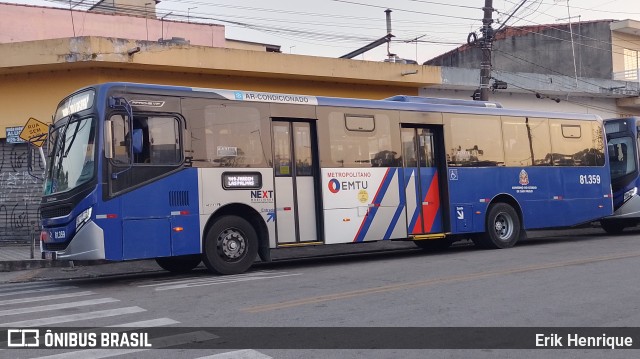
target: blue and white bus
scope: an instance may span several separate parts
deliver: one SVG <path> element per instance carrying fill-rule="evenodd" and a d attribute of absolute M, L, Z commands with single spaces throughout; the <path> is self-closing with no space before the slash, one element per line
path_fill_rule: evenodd
<path fill-rule="evenodd" d="M 613 234 L 621 233 L 625 227 L 635 226 L 640 222 L 640 198 L 637 193 L 640 185 L 638 150 L 638 145 L 640 140 L 639 119 L 635 117 L 606 119 L 605 128 L 611 172 L 611 176 L 614 206 L 614 214 L 599 221 L 606 232 Z"/>
<path fill-rule="evenodd" d="M 509 248 L 525 235 L 525 230 L 569 226 L 596 220 L 613 213 L 609 169 L 602 120 L 594 115 L 507 110 L 495 104 L 397 96 L 383 101 L 125 83 L 107 83 L 83 88 L 64 99 L 58 106 L 50 132 L 44 194 L 41 204 L 43 253 L 48 257 L 70 260 L 103 259 L 113 261 L 155 258 L 161 267 L 174 272 L 190 271 L 202 261 L 211 271 L 227 275 L 246 271 L 258 257 L 269 262 L 272 250 L 285 247 L 392 240 L 412 240 L 420 248 L 446 247 L 454 240 L 469 239 L 486 248 Z"/>

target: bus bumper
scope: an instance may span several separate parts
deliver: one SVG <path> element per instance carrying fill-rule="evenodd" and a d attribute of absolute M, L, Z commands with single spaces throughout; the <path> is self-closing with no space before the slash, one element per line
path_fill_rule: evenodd
<path fill-rule="evenodd" d="M 104 237 L 103 230 L 93 222 L 89 221 L 79 230 L 69 244 L 64 250 L 54 251 L 43 251 L 43 258 L 47 258 L 63 260 L 105 260 Z"/>

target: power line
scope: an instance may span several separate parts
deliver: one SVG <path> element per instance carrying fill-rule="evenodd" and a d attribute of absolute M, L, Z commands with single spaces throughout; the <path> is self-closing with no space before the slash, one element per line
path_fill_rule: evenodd
<path fill-rule="evenodd" d="M 452 15 L 449 15 L 433 13 L 424 12 L 413 10 L 402 9 L 394 7 L 390 7 L 374 5 L 361 3 L 352 1 L 342 0 L 329 0 L 331 1 L 356 5 L 384 9 L 390 9 L 396 11 L 402 11 L 411 13 L 427 15 L 443 17 L 458 19 L 468 20 L 472 20 L 476 21 L 480 19 L 474 18 L 464 17 Z"/>

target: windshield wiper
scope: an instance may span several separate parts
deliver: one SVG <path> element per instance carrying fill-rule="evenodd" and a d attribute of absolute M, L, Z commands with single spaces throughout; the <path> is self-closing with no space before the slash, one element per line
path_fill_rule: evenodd
<path fill-rule="evenodd" d="M 78 116 L 74 114 L 71 114 L 67 122 L 62 130 L 58 135 L 58 143 L 56 147 L 56 154 L 58 155 L 57 162 L 55 179 L 59 179 L 60 171 L 61 173 L 63 159 L 68 155 L 68 149 L 67 153 L 63 153 L 65 150 L 66 136 L 66 132 L 70 124 L 76 120 L 77 120 Z"/>
<path fill-rule="evenodd" d="M 67 145 L 66 150 L 64 156 L 65 157 L 67 157 L 71 148 L 72 148 L 73 144 L 80 129 L 81 125 L 81 124 L 79 121 L 81 120 L 77 119 L 73 122 L 78 122 L 75 129 L 68 146 Z"/>

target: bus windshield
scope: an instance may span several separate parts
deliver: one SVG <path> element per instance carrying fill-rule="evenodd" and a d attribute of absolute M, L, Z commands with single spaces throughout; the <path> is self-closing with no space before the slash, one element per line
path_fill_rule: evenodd
<path fill-rule="evenodd" d="M 59 126 L 52 131 L 49 146 L 49 168 L 46 175 L 44 194 L 48 195 L 71 190 L 93 179 L 95 175 L 95 118 L 75 118 L 71 116 L 68 123 Z"/>

